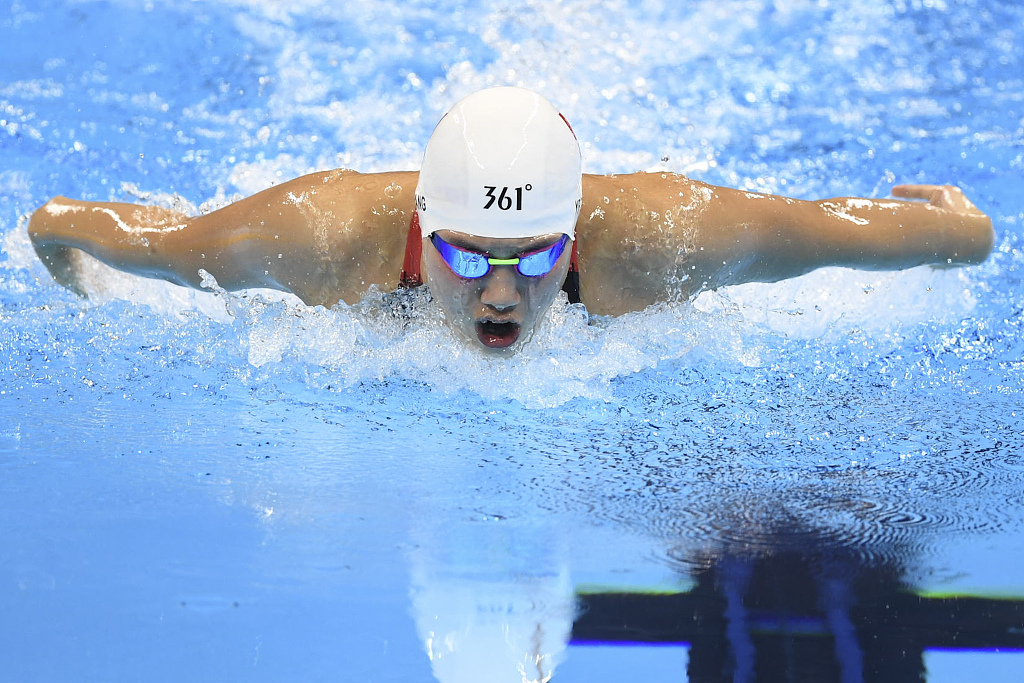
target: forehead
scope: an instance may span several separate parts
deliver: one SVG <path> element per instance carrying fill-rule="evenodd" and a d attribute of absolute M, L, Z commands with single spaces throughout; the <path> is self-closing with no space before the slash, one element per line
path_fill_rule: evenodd
<path fill-rule="evenodd" d="M 446 242 L 455 246 L 472 251 L 485 252 L 489 254 L 506 253 L 520 253 L 544 248 L 553 245 L 562 237 L 562 233 L 552 233 L 533 237 L 519 238 L 486 238 L 450 230 L 438 230 L 437 234 Z"/>

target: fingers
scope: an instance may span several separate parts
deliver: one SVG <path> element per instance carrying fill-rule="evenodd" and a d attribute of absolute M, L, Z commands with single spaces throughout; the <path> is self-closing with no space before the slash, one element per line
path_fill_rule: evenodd
<path fill-rule="evenodd" d="M 931 200 L 944 189 L 944 186 L 925 184 L 901 184 L 893 187 L 891 193 L 894 197 L 900 197 L 927 200 Z"/>
<path fill-rule="evenodd" d="M 932 206 L 955 211 L 972 213 L 977 212 L 977 208 L 964 194 L 960 188 L 948 185 L 906 184 L 893 187 L 891 194 L 896 197 L 925 200 L 929 202 Z"/>

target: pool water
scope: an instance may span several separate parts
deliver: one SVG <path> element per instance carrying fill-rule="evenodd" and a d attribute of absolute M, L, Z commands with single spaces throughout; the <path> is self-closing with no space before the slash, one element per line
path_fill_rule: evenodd
<path fill-rule="evenodd" d="M 1024 672 L 1024 205 L 1024 7 L 1006 1 L 499 2 L 490 4 L 247 0 L 16 0 L 0 14 L 0 439 L 0 679 L 16 681 L 240 680 L 423 681 L 1018 681 Z M 372 292 L 358 305 L 314 309 L 270 292 L 195 292 L 90 265 L 89 300 L 56 287 L 29 247 L 25 217 L 52 196 L 153 203 L 203 212 L 302 173 L 339 166 L 368 171 L 416 168 L 433 124 L 456 99 L 482 86 L 519 83 L 543 92 L 564 111 L 582 141 L 587 172 L 676 170 L 712 183 L 798 197 L 883 196 L 898 182 L 957 183 L 995 221 L 993 257 L 971 269 L 868 273 L 829 268 L 786 283 L 737 287 L 614 319 L 592 318 L 579 306 L 557 305 L 527 348 L 511 360 L 487 360 L 455 343 L 428 296 Z"/>

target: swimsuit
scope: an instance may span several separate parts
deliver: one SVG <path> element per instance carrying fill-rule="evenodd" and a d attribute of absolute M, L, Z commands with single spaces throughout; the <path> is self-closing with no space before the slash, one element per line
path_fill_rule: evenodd
<path fill-rule="evenodd" d="M 422 246 L 422 238 L 418 216 L 418 212 L 414 212 L 412 218 L 407 239 L 405 254 L 399 285 L 404 288 L 414 288 L 422 285 L 423 281 L 420 269 Z M 577 242 L 573 240 L 569 270 L 561 289 L 566 292 L 570 303 L 580 303 Z"/>

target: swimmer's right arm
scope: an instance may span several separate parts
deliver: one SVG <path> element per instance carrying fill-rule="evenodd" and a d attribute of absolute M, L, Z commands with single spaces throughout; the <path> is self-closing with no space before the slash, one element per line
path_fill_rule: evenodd
<path fill-rule="evenodd" d="M 86 295 L 86 289 L 81 281 L 78 263 L 78 251 L 89 253 L 107 264 L 142 275 L 158 277 L 185 284 L 182 278 L 168 269 L 156 268 L 152 258 L 154 247 L 167 247 L 161 235 L 184 228 L 191 219 L 183 213 L 164 208 L 112 203 L 86 202 L 57 196 L 35 212 L 29 221 L 28 232 L 38 256 L 57 282 L 81 295 Z"/>
<path fill-rule="evenodd" d="M 81 293 L 72 264 L 73 250 L 79 249 L 120 270 L 199 288 L 201 283 L 200 269 L 209 272 L 225 290 L 264 286 L 293 293 L 309 304 L 334 305 L 338 300 L 355 301 L 370 285 L 395 286 L 413 201 L 416 173 L 361 174 L 338 171 L 308 175 L 271 188 L 206 215 L 191 217 L 166 209 L 115 203 L 84 202 L 57 197 L 34 213 L 27 229 L 38 254 L 57 281 Z"/>

